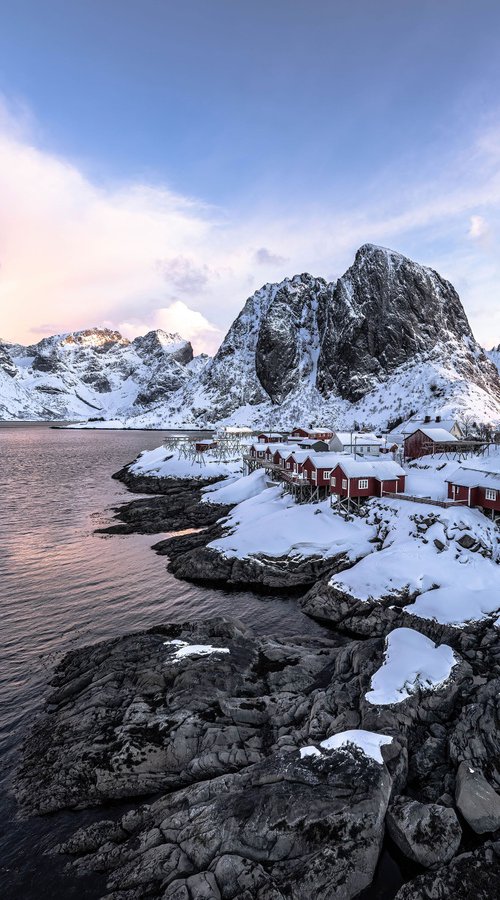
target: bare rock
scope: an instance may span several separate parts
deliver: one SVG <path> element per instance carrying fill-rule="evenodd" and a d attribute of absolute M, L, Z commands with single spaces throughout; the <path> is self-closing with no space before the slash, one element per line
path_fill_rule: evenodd
<path fill-rule="evenodd" d="M 425 804 L 400 796 L 391 805 L 387 813 L 386 822 L 390 836 L 402 852 L 410 859 L 425 867 L 448 862 L 455 856 L 460 844 L 462 833 L 456 814 L 453 809 L 435 804 Z"/>
<path fill-rule="evenodd" d="M 473 768 L 465 761 L 460 764 L 457 774 L 455 799 L 458 808 L 473 830 L 478 834 L 493 832 L 500 828 L 500 797 L 490 785 L 480 770 Z"/>

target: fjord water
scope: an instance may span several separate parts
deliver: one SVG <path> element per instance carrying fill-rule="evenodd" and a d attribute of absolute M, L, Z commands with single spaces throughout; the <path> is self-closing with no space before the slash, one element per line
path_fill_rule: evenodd
<path fill-rule="evenodd" d="M 35 714 L 41 710 L 52 668 L 67 650 L 161 623 L 222 614 L 238 617 L 260 634 L 324 633 L 322 629 L 297 611 L 296 601 L 202 588 L 175 580 L 166 570 L 166 559 L 155 555 L 149 547 L 160 537 L 136 535 L 119 536 L 97 535 L 95 529 L 110 522 L 111 508 L 134 497 L 110 476 L 141 451 L 161 444 L 162 432 L 59 430 L 43 425 L 1 425 L 0 429 L 0 752 L 2 803 L 0 810 L 0 855 L 2 896 L 29 898 L 98 897 L 102 892 L 92 880 L 66 879 L 57 860 L 42 857 L 36 845 L 49 846 L 83 822 L 82 814 L 64 814 L 24 823 L 14 820 L 15 807 L 10 794 L 11 777 L 19 758 L 20 743 Z M 106 817 L 101 809 L 93 817 Z"/>
<path fill-rule="evenodd" d="M 12 775 L 19 760 L 21 742 L 36 714 L 41 711 L 53 668 L 67 650 L 161 623 L 218 615 L 236 616 L 260 635 L 325 634 L 325 630 L 300 613 L 295 600 L 209 589 L 176 581 L 166 570 L 166 558 L 156 556 L 149 548 L 160 536 L 94 534 L 95 529 L 110 522 L 112 508 L 135 497 L 110 476 L 143 449 L 150 449 L 162 443 L 162 432 L 56 430 L 44 425 L 0 425 L 0 893 L 5 900 L 95 900 L 105 892 L 104 876 L 83 877 L 65 873 L 66 858 L 43 853 L 85 824 L 124 813 L 126 804 L 20 821 L 11 792 Z M 362 896 L 373 899 L 393 897 L 403 879 L 398 861 L 385 850 L 373 885 Z"/>

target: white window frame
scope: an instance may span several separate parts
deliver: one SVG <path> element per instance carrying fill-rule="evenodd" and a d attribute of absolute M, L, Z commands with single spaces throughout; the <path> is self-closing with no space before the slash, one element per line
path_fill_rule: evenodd
<path fill-rule="evenodd" d="M 315 469 L 313 469 L 311 473 L 311 477 L 313 481 L 316 481 L 317 479 L 317 473 Z"/>
<path fill-rule="evenodd" d="M 498 500 L 497 499 L 497 491 L 494 489 L 489 488 L 485 488 L 485 500 L 494 501 Z"/>
<path fill-rule="evenodd" d="M 363 489 L 368 489 L 369 484 L 369 480 L 366 478 L 361 478 L 359 479 L 358 480 L 358 489 L 362 490 Z"/>
<path fill-rule="evenodd" d="M 343 478 L 342 481 L 342 490 L 347 490 L 347 485 L 348 483 L 346 478 Z"/>
<path fill-rule="evenodd" d="M 325 470 L 323 473 L 323 478 L 325 479 L 329 479 L 331 478 L 332 470 Z"/>

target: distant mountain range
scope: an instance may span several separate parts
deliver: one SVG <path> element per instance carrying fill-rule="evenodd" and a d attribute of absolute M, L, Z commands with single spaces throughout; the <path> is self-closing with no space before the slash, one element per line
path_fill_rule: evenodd
<path fill-rule="evenodd" d="M 196 423 L 202 425 L 223 421 L 274 425 L 325 422 L 347 428 L 355 422 L 382 427 L 413 412 L 440 412 L 472 416 L 479 422 L 500 422 L 500 379 L 496 365 L 500 359 L 500 348 L 486 355 L 472 334 L 463 306 L 453 286 L 434 272 L 393 251 L 367 244 L 358 250 L 352 267 L 334 284 L 305 273 L 262 288 L 246 301 L 214 357 L 193 357 L 192 344 L 178 336 L 155 330 L 130 342 L 115 331 L 99 328 L 46 338 L 28 347 L 0 341 L 0 419 L 33 419 L 118 418 L 131 427 L 155 427 Z"/>

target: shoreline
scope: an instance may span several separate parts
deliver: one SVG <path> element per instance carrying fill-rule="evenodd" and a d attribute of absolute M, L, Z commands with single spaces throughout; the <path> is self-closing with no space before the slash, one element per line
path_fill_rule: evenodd
<path fill-rule="evenodd" d="M 213 896 L 243 898 L 247 893 L 224 893 L 233 878 L 252 888 L 254 898 L 328 899 L 333 889 L 342 898 L 374 896 L 384 886 L 384 860 L 400 855 L 402 873 L 391 895 L 399 900 L 418 900 L 453 884 L 457 900 L 486 885 L 493 898 L 500 887 L 500 858 L 493 798 L 487 830 L 482 830 L 459 797 L 479 789 L 467 773 L 477 768 L 493 781 L 498 740 L 493 727 L 500 680 L 499 636 L 488 621 L 464 629 L 434 629 L 404 612 L 405 601 L 390 610 L 382 604 L 349 604 L 346 597 L 334 598 L 327 582 L 337 561 L 323 558 L 325 573 L 306 573 L 313 583 L 298 588 L 300 609 L 328 627 L 327 636 L 302 638 L 258 637 L 234 620 L 217 618 L 158 626 L 68 653 L 57 667 L 46 707 L 27 740 L 16 789 L 23 808 L 43 814 L 61 810 L 126 802 L 132 807 L 121 819 L 102 821 L 80 830 L 56 849 L 68 858 L 76 877 L 106 871 L 111 892 L 127 891 L 127 898 L 196 896 L 209 885 Z M 134 493 L 149 494 L 113 509 L 121 523 L 97 530 L 105 533 L 182 531 L 158 542 L 151 548 L 169 557 L 169 572 L 186 581 L 198 564 L 199 584 L 255 590 L 251 577 L 252 565 L 264 571 L 270 559 L 238 560 L 241 582 L 225 569 L 222 555 L 206 549 L 234 505 L 201 503 L 201 486 L 218 481 L 133 476 L 127 466 L 112 475 Z M 449 638 L 455 660 L 447 678 L 430 688 L 424 682 L 397 701 L 377 707 L 366 700 L 370 684 L 385 662 L 388 635 L 412 630 L 425 647 Z M 282 558 L 281 584 L 264 584 L 266 592 L 293 594 L 290 560 Z M 366 749 L 366 734 L 387 740 L 374 760 Z M 187 870 L 176 854 L 180 835 L 189 848 Z M 348 736 L 345 750 L 327 743 L 338 734 Z M 344 864 L 346 845 L 356 873 Z M 157 866 L 168 881 L 157 884 Z M 214 555 L 204 570 L 207 553 Z"/>

